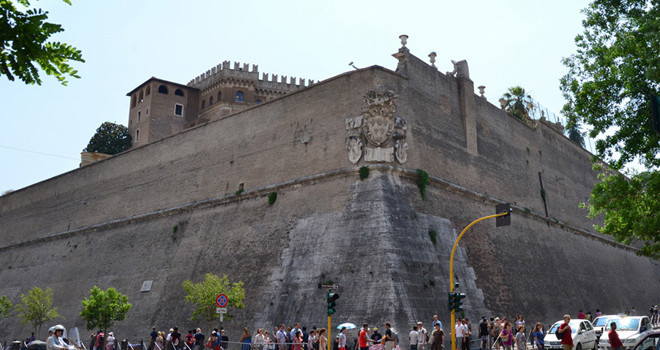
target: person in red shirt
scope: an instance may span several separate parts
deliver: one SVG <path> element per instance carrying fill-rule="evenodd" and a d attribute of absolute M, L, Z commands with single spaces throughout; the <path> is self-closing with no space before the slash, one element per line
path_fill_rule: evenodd
<path fill-rule="evenodd" d="M 558 333 L 563 334 L 561 341 L 562 349 L 565 350 L 572 350 L 573 348 L 572 332 L 571 328 L 569 324 L 570 320 L 570 315 L 566 314 L 564 317 L 564 322 L 559 328 Z"/>
<path fill-rule="evenodd" d="M 369 346 L 369 342 L 371 341 L 368 336 L 368 330 L 369 332 L 368 324 L 364 323 L 363 327 L 359 333 L 358 340 L 358 345 L 360 349 L 361 350 L 368 350 Z"/>
<path fill-rule="evenodd" d="M 580 319 L 586 319 L 586 316 L 584 312 L 582 311 L 584 310 L 579 310 L 579 312 L 577 318 Z"/>
<path fill-rule="evenodd" d="M 616 331 L 617 326 L 615 322 L 612 322 L 610 326 L 611 328 L 610 332 L 608 334 L 610 345 L 614 350 L 623 350 L 623 345 Z"/>

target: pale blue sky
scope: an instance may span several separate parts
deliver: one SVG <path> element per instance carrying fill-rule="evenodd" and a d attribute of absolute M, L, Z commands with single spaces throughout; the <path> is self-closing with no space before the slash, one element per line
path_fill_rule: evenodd
<path fill-rule="evenodd" d="M 564 102 L 559 87 L 559 80 L 567 71 L 560 61 L 575 51 L 574 38 L 582 29 L 583 10 L 589 2 L 581 0 L 534 1 L 530 0 L 468 1 L 171 1 L 113 1 L 73 0 L 73 7 L 58 0 L 41 0 L 32 3 L 49 11 L 51 21 L 62 24 L 66 31 L 53 38 L 73 45 L 82 50 L 86 63 L 74 63 L 82 79 L 71 79 L 67 87 L 59 85 L 53 77 L 43 76 L 44 85 L 30 86 L 0 77 L 0 96 L 4 96 L 0 128 L 0 194 L 8 190 L 16 190 L 77 168 L 80 161 L 80 153 L 101 123 L 111 121 L 127 125 L 129 101 L 125 94 L 152 76 L 184 84 L 196 76 L 225 60 L 259 64 L 259 72 L 322 80 L 353 69 L 347 65 L 352 61 L 359 67 L 378 65 L 394 70 L 397 61 L 390 56 L 400 47 L 399 34 L 409 34 L 408 47 L 413 54 L 423 59 L 432 51 L 437 52 L 436 65 L 443 72 L 453 69 L 450 60 L 467 59 L 474 86 L 485 85 L 487 99 L 494 105 L 509 86 L 522 85 L 536 99 L 558 114 Z"/>

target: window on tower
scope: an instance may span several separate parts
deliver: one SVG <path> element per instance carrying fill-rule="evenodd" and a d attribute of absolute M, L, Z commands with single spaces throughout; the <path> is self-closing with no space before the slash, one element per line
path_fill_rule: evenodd
<path fill-rule="evenodd" d="M 175 104 L 175 108 L 174 113 L 176 116 L 182 116 L 183 114 L 183 107 L 185 107 L 181 104 Z"/>
<path fill-rule="evenodd" d="M 213 97 L 212 95 L 209 99 L 209 106 L 213 105 Z"/>
<path fill-rule="evenodd" d="M 183 98 L 184 94 L 183 91 L 180 89 L 176 89 L 175 91 L 175 95 L 178 96 L 182 96 Z"/>
<path fill-rule="evenodd" d="M 238 102 L 244 102 L 244 93 L 241 91 L 237 91 L 235 97 L 235 101 Z"/>
<path fill-rule="evenodd" d="M 166 86 L 162 85 L 160 85 L 158 89 L 158 92 L 164 94 L 168 94 L 168 90 Z"/>

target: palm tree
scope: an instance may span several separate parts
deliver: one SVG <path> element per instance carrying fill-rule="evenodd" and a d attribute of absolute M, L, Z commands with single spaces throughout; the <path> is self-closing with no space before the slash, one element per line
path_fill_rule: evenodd
<path fill-rule="evenodd" d="M 534 103 L 530 95 L 526 93 L 525 89 L 519 86 L 508 88 L 508 92 L 504 93 L 502 98 L 504 101 L 504 109 L 512 115 L 524 121 L 529 119 L 534 110 Z"/>

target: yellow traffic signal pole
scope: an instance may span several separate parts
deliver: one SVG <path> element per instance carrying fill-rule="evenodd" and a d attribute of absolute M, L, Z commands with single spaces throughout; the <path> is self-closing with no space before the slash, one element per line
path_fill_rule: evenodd
<path fill-rule="evenodd" d="M 331 315 L 328 315 L 328 328 L 327 326 L 328 332 L 328 337 L 327 346 L 327 350 L 331 350 L 331 340 L 332 342 L 331 333 Z"/>
<path fill-rule="evenodd" d="M 483 217 L 476 220 L 471 223 L 460 233 L 455 242 L 453 246 L 450 258 L 450 292 L 454 292 L 454 279 L 453 266 L 454 256 L 458 243 L 467 230 L 477 223 L 483 220 L 509 215 L 511 213 L 508 211 L 500 213 Z M 451 349 L 456 350 L 455 318 L 455 311 L 453 308 L 451 311 L 451 320 L 450 331 L 452 335 L 451 338 Z"/>

